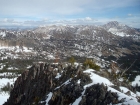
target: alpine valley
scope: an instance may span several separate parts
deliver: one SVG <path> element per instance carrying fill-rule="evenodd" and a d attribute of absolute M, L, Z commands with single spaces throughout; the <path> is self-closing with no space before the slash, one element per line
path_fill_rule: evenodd
<path fill-rule="evenodd" d="M 0 97 L 2 100 L 0 103 L 4 105 L 140 105 L 140 29 L 134 28 L 120 23 L 116 21 L 112 21 L 106 24 L 98 26 L 92 25 L 55 25 L 41 26 L 36 28 L 30 29 L 0 29 L 0 88 Z"/>

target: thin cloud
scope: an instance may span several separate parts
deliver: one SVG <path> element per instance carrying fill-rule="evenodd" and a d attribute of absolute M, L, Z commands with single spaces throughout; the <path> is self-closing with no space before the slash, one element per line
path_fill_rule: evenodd
<path fill-rule="evenodd" d="M 132 16 L 132 14 L 128 14 L 128 16 Z"/>
<path fill-rule="evenodd" d="M 43 19 L 39 21 L 33 21 L 33 20 L 21 22 L 22 21 L 10 20 L 6 19 L 0 20 L 0 27 L 9 27 L 7 26 L 12 27 L 35 27 L 47 25 L 55 25 L 53 24 L 58 25 L 101 25 L 105 24 L 110 21 L 117 21 L 132 27 L 139 28 L 140 26 L 140 21 L 139 16 L 130 16 L 132 17 L 127 17 L 123 19 L 118 17 L 116 18 L 98 18 L 98 20 L 96 19 L 94 19 L 90 17 L 81 18 L 75 19 L 59 20 L 55 20 Z"/>
<path fill-rule="evenodd" d="M 92 21 L 92 18 L 88 17 L 84 18 L 88 21 Z"/>

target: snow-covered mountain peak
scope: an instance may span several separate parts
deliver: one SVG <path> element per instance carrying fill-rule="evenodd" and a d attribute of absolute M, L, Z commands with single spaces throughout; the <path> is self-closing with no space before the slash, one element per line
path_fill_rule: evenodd
<path fill-rule="evenodd" d="M 116 21 L 112 21 L 110 22 L 106 23 L 108 24 L 103 25 L 104 28 L 108 30 L 108 29 L 112 28 L 121 29 L 127 29 L 131 28 L 126 25 L 121 23 L 120 23 Z"/>
<path fill-rule="evenodd" d="M 119 25 L 120 24 L 116 21 L 112 21 L 106 24 L 111 27 L 115 27 Z"/>
<path fill-rule="evenodd" d="M 116 21 L 112 21 L 102 26 L 103 28 L 109 32 L 110 32 L 115 35 L 123 37 L 126 36 L 128 37 L 129 36 L 135 37 L 134 36 L 138 37 L 140 34 L 138 31 L 133 28 L 130 27 L 124 24 L 120 23 Z"/>

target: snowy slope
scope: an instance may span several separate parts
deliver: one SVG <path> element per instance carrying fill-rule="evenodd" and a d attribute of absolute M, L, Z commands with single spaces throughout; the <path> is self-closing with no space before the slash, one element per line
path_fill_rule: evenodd
<path fill-rule="evenodd" d="M 136 105 L 140 105 L 140 102 L 139 104 L 136 97 L 138 96 L 138 95 L 132 92 L 128 89 L 125 87 L 120 86 L 120 89 L 124 92 L 121 92 L 111 87 L 111 86 L 115 85 L 108 79 L 100 76 L 93 72 L 96 71 L 92 69 L 88 69 L 82 72 L 87 73 L 88 73 L 92 81 L 92 83 L 90 83 L 84 86 L 84 91 L 83 91 L 81 96 L 75 100 L 76 101 L 71 104 L 74 105 L 78 105 L 82 99 L 82 95 L 83 97 L 86 89 L 86 88 L 91 86 L 95 84 L 103 84 L 107 86 L 108 87 L 108 91 L 114 92 L 118 94 L 119 98 L 119 100 L 125 99 L 124 100 L 124 102 L 116 105 L 120 105 L 125 104 Z M 48 98 L 46 100 L 46 105 L 48 105 L 49 100 L 52 98 L 52 93 L 50 92 L 47 96 Z M 55 89 L 57 89 L 61 87 L 63 85 L 66 85 L 70 83 L 71 79 L 69 80 L 68 80 L 65 82 L 60 86 Z M 128 92 L 129 90 L 131 93 L 131 95 L 127 95 L 124 93 Z M 79 79 L 77 83 L 78 83 L 79 85 L 80 81 Z M 59 75 L 61 74 L 57 75 L 57 76 L 61 76 Z"/>
<path fill-rule="evenodd" d="M 126 32 L 122 32 L 115 28 L 110 28 L 108 31 L 115 35 L 122 36 L 120 37 L 129 36 L 131 35 L 124 33 Z"/>
<path fill-rule="evenodd" d="M 133 105 L 131 104 L 136 105 L 140 105 L 140 103 L 138 103 L 136 97 L 137 95 L 133 93 L 132 96 L 128 96 L 123 93 L 120 92 L 116 90 L 109 86 L 113 85 L 113 83 L 112 83 L 107 79 L 98 75 L 92 72 L 95 70 L 89 69 L 87 70 L 85 70 L 84 73 L 90 73 L 90 78 L 92 79 L 92 83 L 89 84 L 84 86 L 84 88 L 85 90 L 87 86 L 88 87 L 94 84 L 98 84 L 96 83 L 102 84 L 102 83 L 106 85 L 108 87 L 108 91 L 111 90 L 112 92 L 116 92 L 119 96 L 120 101 L 122 98 L 125 98 L 125 102 L 123 104 L 128 104 Z M 82 96 L 79 98 L 72 104 L 75 105 L 79 104 L 79 102 L 80 102 L 82 98 L 81 99 Z M 122 90 L 130 91 L 130 90 L 124 87 L 123 89 L 121 88 L 123 87 L 120 87 Z M 84 93 L 83 91 L 82 95 L 84 94 Z M 121 105 L 121 104 L 123 103 L 119 104 Z"/>

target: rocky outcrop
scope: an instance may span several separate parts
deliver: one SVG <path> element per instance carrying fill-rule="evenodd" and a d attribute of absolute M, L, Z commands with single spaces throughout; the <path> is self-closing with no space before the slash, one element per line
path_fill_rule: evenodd
<path fill-rule="evenodd" d="M 120 103 L 119 102 L 117 93 L 111 92 L 112 91 L 107 91 L 107 87 L 102 84 L 101 85 L 97 84 L 96 84 L 92 86 L 87 88 L 84 95 L 86 95 L 82 97 L 82 102 L 81 100 L 80 105 L 107 105 L 111 103 L 114 104 Z"/>
<path fill-rule="evenodd" d="M 20 77 L 19 76 L 15 82 L 14 87 L 10 94 L 10 96 L 6 103 L 3 105 L 30 105 L 37 102 L 37 100 L 39 100 L 43 98 L 47 93 L 51 91 L 62 83 L 66 80 L 72 77 L 77 72 L 78 68 L 75 68 L 71 66 L 69 66 L 66 68 L 62 67 L 62 65 L 48 64 L 43 63 L 39 64 L 36 64 L 29 69 L 30 70 L 25 70 Z M 55 78 L 58 73 L 61 74 L 62 74 L 62 76 L 59 81 L 57 78 Z M 62 70 L 64 69 L 63 75 L 60 71 Z"/>
<path fill-rule="evenodd" d="M 55 75 L 53 72 L 52 67 L 48 64 L 40 63 L 42 64 L 37 64 L 32 67 L 28 70 L 24 71 L 20 77 L 18 77 L 14 85 L 14 87 L 10 94 L 10 96 L 8 100 L 4 105 L 30 105 L 38 99 L 40 99 L 48 92 L 54 87 L 53 80 L 53 79 Z"/>
<path fill-rule="evenodd" d="M 28 70 L 26 70 L 18 77 L 10 94 L 10 96 L 8 100 L 3 104 L 6 105 L 47 105 L 45 104 L 54 105 L 68 105 L 73 103 L 80 97 L 82 98 L 81 99 L 78 104 L 81 105 L 101 105 L 116 104 L 124 102 L 124 100 L 119 100 L 118 97 L 119 97 L 117 93 L 109 91 L 107 85 L 106 87 L 103 83 L 101 84 L 93 84 L 85 88 L 86 85 L 91 83 L 93 82 L 90 77 L 90 74 L 86 73 L 83 73 L 83 67 L 79 66 L 70 65 L 58 64 L 38 63 L 33 66 Z"/>

